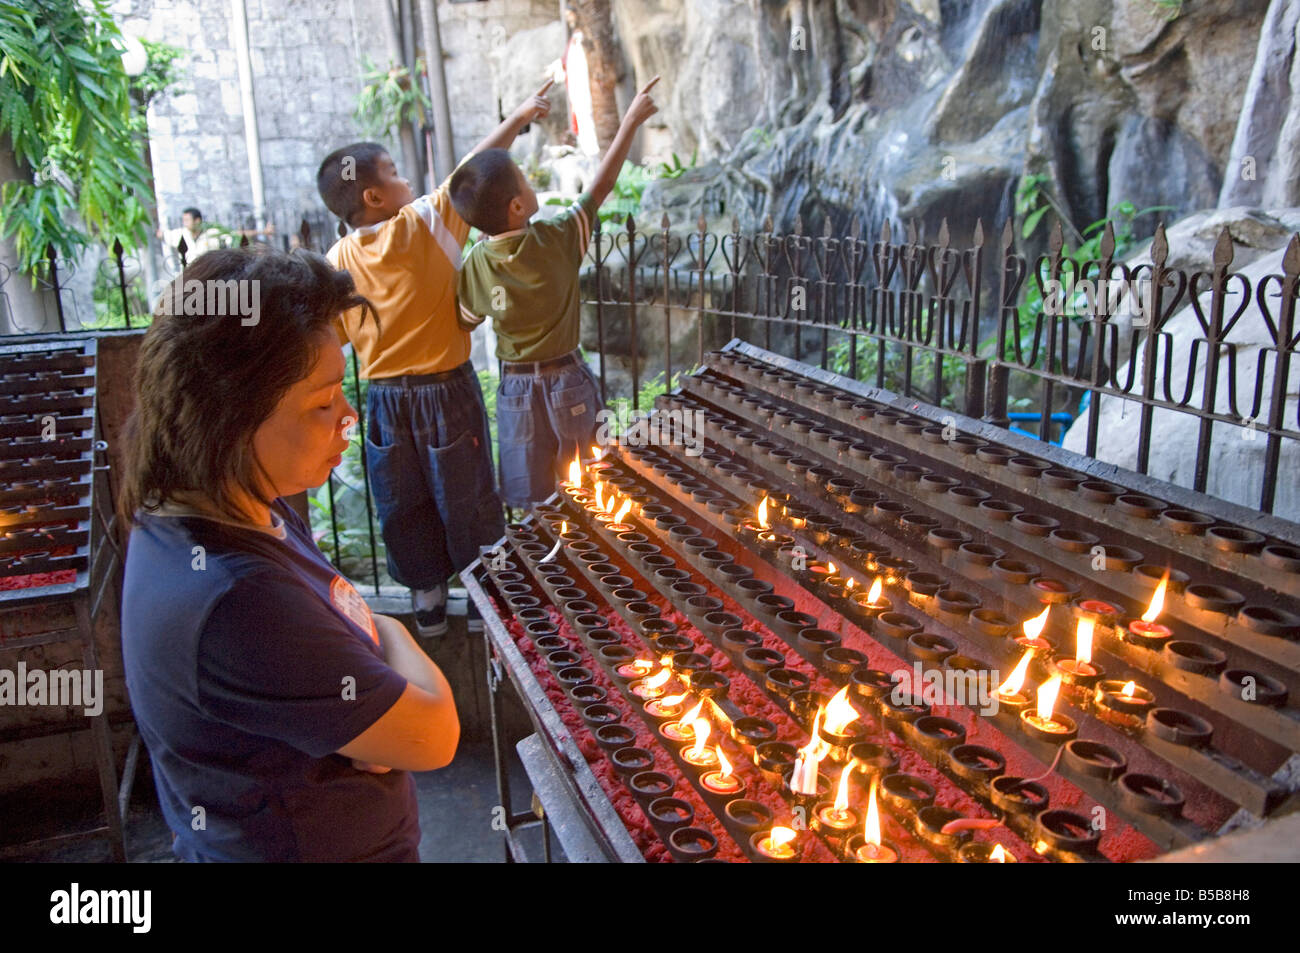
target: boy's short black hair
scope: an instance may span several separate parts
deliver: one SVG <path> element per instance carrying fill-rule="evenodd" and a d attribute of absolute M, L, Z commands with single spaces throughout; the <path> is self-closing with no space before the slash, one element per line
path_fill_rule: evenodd
<path fill-rule="evenodd" d="M 375 142 L 358 142 L 343 147 L 331 153 L 322 161 L 317 174 L 317 189 L 324 203 L 331 212 L 350 226 L 354 224 L 354 217 L 364 208 L 363 191 L 378 182 L 378 166 L 381 159 L 389 154 L 384 146 Z"/>
<path fill-rule="evenodd" d="M 449 186 L 451 200 L 458 214 L 470 225 L 490 236 L 508 230 L 508 208 L 510 201 L 520 193 L 517 167 L 506 149 L 494 148 L 477 153 L 464 162 L 452 175 Z"/>
<path fill-rule="evenodd" d="M 182 215 L 188 214 L 192 216 L 195 220 L 202 221 L 203 216 L 200 210 L 194 207 L 188 207 L 182 210 Z"/>

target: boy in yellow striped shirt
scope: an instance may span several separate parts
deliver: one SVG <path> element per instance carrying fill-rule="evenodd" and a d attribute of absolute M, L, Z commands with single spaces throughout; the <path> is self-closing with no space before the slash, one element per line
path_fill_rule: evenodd
<path fill-rule="evenodd" d="M 480 387 L 470 360 L 470 334 L 456 320 L 456 284 L 469 227 L 450 202 L 448 179 L 427 195 L 416 198 L 387 151 L 377 143 L 362 142 L 335 151 L 323 160 L 316 181 L 324 203 L 351 228 L 326 254 L 334 267 L 350 272 L 357 289 L 376 309 L 379 322 L 362 322 L 360 310 L 343 314 L 336 328 L 341 343 L 352 343 L 360 364 L 360 377 L 369 381 L 367 400 L 366 466 L 379 515 L 390 576 L 411 590 L 418 631 L 426 637 L 445 633 L 447 580 L 475 559 L 480 546 L 493 543 L 504 534 L 503 513 L 492 470 L 489 431 Z M 509 147 L 522 127 L 548 113 L 547 82 L 470 153 Z"/>

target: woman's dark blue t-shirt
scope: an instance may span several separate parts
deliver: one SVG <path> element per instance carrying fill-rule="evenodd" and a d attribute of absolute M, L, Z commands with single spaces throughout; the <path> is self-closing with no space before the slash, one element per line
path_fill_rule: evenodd
<path fill-rule="evenodd" d="M 130 537 L 122 607 L 123 654 L 131 706 L 152 760 L 160 803 L 175 837 L 174 852 L 187 861 L 417 861 L 420 836 L 413 778 L 405 770 L 376 774 L 356 770 L 350 759 L 333 753 L 356 738 L 393 706 L 407 682 L 384 662 L 369 610 L 355 589 L 333 569 L 312 539 L 306 523 L 281 500 L 273 509 L 284 521 L 285 537 L 201 517 L 140 514 Z"/>

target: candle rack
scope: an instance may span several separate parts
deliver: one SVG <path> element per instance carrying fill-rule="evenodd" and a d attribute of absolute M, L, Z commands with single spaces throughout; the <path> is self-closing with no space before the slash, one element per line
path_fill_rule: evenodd
<path fill-rule="evenodd" d="M 1012 860 L 1100 861 L 1141 859 L 1207 839 L 1239 808 L 1265 821 L 1296 799 L 1269 775 L 1300 746 L 1300 716 L 1290 705 L 1300 681 L 1300 532 L 1296 527 L 1133 474 L 1098 470 L 1094 462 L 849 381 L 734 343 L 656 405 L 659 413 L 702 412 L 704 453 L 694 457 L 679 445 L 616 448 L 507 534 L 511 560 L 477 576 L 491 585 L 477 590 L 489 612 L 542 611 L 576 637 L 560 655 L 536 617 L 517 640 L 566 691 L 601 689 L 619 697 L 620 732 L 601 721 L 615 780 L 649 758 L 693 807 L 700 858 L 771 861 L 757 846 L 776 824 L 795 827 L 795 860 L 848 861 L 863 835 L 836 827 L 830 776 L 850 765 L 846 789 L 855 819 L 863 815 L 869 786 L 878 785 L 883 841 L 904 860 L 987 862 L 996 845 Z M 987 694 L 961 697 L 926 684 L 975 687 L 980 676 L 1011 673 L 1027 648 L 1026 686 L 991 711 Z M 710 748 L 693 750 L 681 708 L 699 703 L 710 724 Z M 595 478 L 624 507 L 615 526 L 588 499 Z M 690 700 L 665 712 L 641 689 L 660 672 L 669 675 L 661 690 Z M 856 716 L 849 725 L 829 731 L 823 719 L 842 689 Z M 736 786 L 703 783 L 720 755 L 733 767 Z M 559 541 L 555 568 L 539 564 Z M 664 842 L 674 860 L 694 857 Z M 1040 630 L 1026 626 L 1048 608 Z M 581 708 L 572 730 L 586 730 Z M 792 789 L 801 770 L 807 790 Z"/>

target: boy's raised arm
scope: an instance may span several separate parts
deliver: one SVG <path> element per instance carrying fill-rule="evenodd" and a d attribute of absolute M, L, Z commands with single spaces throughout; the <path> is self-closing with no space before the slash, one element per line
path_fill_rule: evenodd
<path fill-rule="evenodd" d="M 521 129 L 533 121 L 548 115 L 551 104 L 545 95 L 554 82 L 551 78 L 534 94 L 525 100 L 491 133 L 481 141 L 471 150 L 470 155 L 492 148 L 507 148 L 511 145 Z"/>
<path fill-rule="evenodd" d="M 621 122 L 617 133 L 599 167 L 588 193 L 592 195 L 594 207 L 599 207 L 612 190 L 626 158 L 637 130 L 647 119 L 657 111 L 657 107 L 649 94 L 660 78 L 657 74 L 635 96 Z"/>

